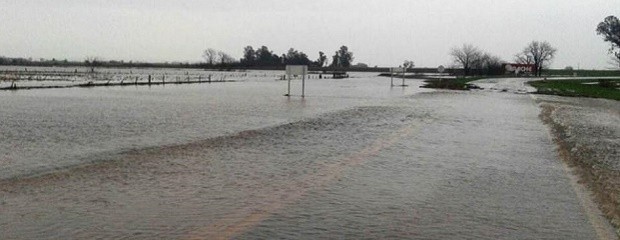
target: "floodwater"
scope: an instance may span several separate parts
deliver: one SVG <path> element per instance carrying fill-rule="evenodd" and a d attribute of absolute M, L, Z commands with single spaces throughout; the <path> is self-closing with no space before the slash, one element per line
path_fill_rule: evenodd
<path fill-rule="evenodd" d="M 4 91 L 0 93 L 0 119 L 2 123 L 0 143 L 0 163 L 4 166 L 0 171 L 0 179 L 54 170 L 86 162 L 95 162 L 113 158 L 116 154 L 136 149 L 166 145 L 174 145 L 221 136 L 230 135 L 241 131 L 257 129 L 297 121 L 323 113 L 344 109 L 358 105 L 377 103 L 384 99 L 420 90 L 416 89 L 385 89 L 385 83 L 368 78 L 377 74 L 358 74 L 357 78 L 342 80 L 309 79 L 306 90 L 308 96 L 302 100 L 297 96 L 290 98 L 283 97 L 287 90 L 286 81 L 275 81 L 275 75 L 270 72 L 248 72 L 250 76 L 260 76 L 243 79 L 245 81 L 206 84 L 106 87 L 59 89 L 45 89 L 22 91 Z M 295 80 L 292 84 L 292 94 L 301 95 L 301 81 Z"/>
<path fill-rule="evenodd" d="M 306 98 L 284 97 L 286 82 L 265 78 L 229 83 L 186 85 L 33 90 L 0 93 L 1 129 L 0 231 L 3 239 L 341 239 L 597 239 L 597 233 L 584 212 L 555 153 L 545 128 L 537 117 L 539 109 L 529 95 L 486 91 L 459 92 L 418 89 L 420 82 L 409 80 L 407 88 L 390 88 L 388 80 L 371 73 L 344 80 L 328 79 L 307 81 Z M 294 94 L 299 94 L 299 81 L 293 81 Z"/>

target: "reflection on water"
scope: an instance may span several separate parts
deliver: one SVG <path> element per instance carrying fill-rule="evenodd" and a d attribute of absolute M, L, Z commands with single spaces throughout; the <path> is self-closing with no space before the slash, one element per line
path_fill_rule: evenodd
<path fill-rule="evenodd" d="M 10 122 L 5 139 L 17 150 L 1 153 L 12 158 L 3 174 L 26 173 L 38 167 L 59 167 L 64 170 L 38 176 L 0 181 L 0 228 L 8 239 L 89 239 L 93 238 L 184 239 L 292 239 L 358 238 L 380 239 L 393 238 L 462 239 L 533 238 L 588 239 L 595 237 L 555 158 L 544 128 L 537 119 L 538 109 L 527 96 L 486 92 L 458 93 L 434 92 L 413 94 L 419 89 L 390 89 L 383 79 L 369 77 L 347 80 L 327 80 L 306 89 L 309 96 L 304 100 L 283 97 L 283 82 L 265 81 L 157 88 L 115 88 L 24 92 L 3 96 L 3 122 Z M 95 162 L 72 167 L 65 166 L 85 161 Z"/>

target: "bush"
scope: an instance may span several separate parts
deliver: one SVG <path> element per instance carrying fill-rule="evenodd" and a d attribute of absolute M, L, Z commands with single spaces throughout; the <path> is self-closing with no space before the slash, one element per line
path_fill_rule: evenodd
<path fill-rule="evenodd" d="M 606 88 L 615 88 L 619 85 L 614 81 L 605 79 L 601 79 L 598 81 L 599 85 L 600 86 Z"/>

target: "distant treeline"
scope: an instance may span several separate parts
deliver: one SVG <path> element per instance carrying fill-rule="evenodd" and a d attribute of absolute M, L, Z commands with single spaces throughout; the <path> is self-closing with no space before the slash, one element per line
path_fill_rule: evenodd
<path fill-rule="evenodd" d="M 132 67 L 147 68 L 151 67 L 156 68 L 202 68 L 207 65 L 203 63 L 175 62 L 169 63 L 170 62 L 161 63 L 139 62 L 127 61 L 129 62 L 113 60 L 106 61 L 95 58 L 82 61 L 70 61 L 66 59 L 62 60 L 52 59 L 42 59 L 34 60 L 31 58 L 18 58 L 0 57 L 0 65 L 27 66 L 36 66 L 51 67 L 55 66 L 64 67 L 111 67 L 128 68 Z"/>
<path fill-rule="evenodd" d="M 330 61 L 324 52 L 319 52 L 318 60 L 310 60 L 306 53 L 290 48 L 286 53 L 279 55 L 272 52 L 267 46 L 262 46 L 255 50 L 252 46 L 248 46 L 243 49 L 243 56 L 240 60 L 232 57 L 227 53 L 210 48 L 205 50 L 202 55 L 205 61 L 192 63 L 186 62 L 171 62 L 159 63 L 124 61 L 111 60 L 107 61 L 97 57 L 88 57 L 83 61 L 75 61 L 52 59 L 42 59 L 34 60 L 31 58 L 16 58 L 0 57 L 0 65 L 42 66 L 80 66 L 92 68 L 101 67 L 144 67 L 167 68 L 194 68 L 217 69 L 257 69 L 274 68 L 279 69 L 287 65 L 306 65 L 314 67 L 348 68 L 353 67 L 362 68 L 368 66 L 365 64 L 352 65 L 353 55 L 346 46 L 342 46 L 335 52 Z"/>
<path fill-rule="evenodd" d="M 205 62 L 191 63 L 186 62 L 160 63 L 138 62 L 128 61 L 130 62 L 112 60 L 108 61 L 88 59 L 84 61 L 74 61 L 50 59 L 41 59 L 37 60 L 21 58 L 14 58 L 0 57 L 0 65 L 8 66 L 57 67 L 76 67 L 99 68 L 180 68 L 205 69 L 225 71 L 242 70 L 269 70 L 280 71 L 285 69 L 285 64 L 275 64 L 271 65 L 253 64 L 242 63 L 239 61 L 228 63 L 221 63 L 209 64 Z M 309 65 L 309 71 L 320 72 L 348 71 L 357 72 L 389 72 L 391 68 L 385 67 L 369 67 L 363 64 L 346 67 L 338 66 L 325 66 L 321 67 L 317 64 L 311 62 Z M 425 73 L 436 72 L 437 68 L 413 68 L 406 71 L 410 72 Z M 446 69 L 446 73 L 461 73 L 463 70 L 455 69 Z"/>
<path fill-rule="evenodd" d="M 207 66 L 223 66 L 246 67 L 250 68 L 257 67 L 278 67 L 288 65 L 306 65 L 314 67 L 322 67 L 345 68 L 352 67 L 353 57 L 353 53 L 349 51 L 348 47 L 343 45 L 337 50 L 331 58 L 327 57 L 324 52 L 319 51 L 317 60 L 311 60 L 307 54 L 301 51 L 291 48 L 285 53 L 281 54 L 277 54 L 272 51 L 266 46 L 262 46 L 256 49 L 251 46 L 246 46 L 243 50 L 243 57 L 237 61 L 227 53 L 210 48 L 203 51 L 203 57 Z M 358 64 L 357 67 L 367 67 L 367 64 Z"/>
<path fill-rule="evenodd" d="M 287 62 L 269 65 L 255 59 L 253 64 L 249 64 L 252 60 L 248 61 L 245 57 L 240 61 L 208 64 L 207 62 L 197 62 L 193 63 L 185 62 L 173 62 L 155 63 L 111 60 L 105 61 L 90 57 L 83 61 L 75 61 L 51 59 L 40 59 L 36 60 L 29 58 L 18 58 L 0 57 L 0 65 L 13 66 L 69 67 L 108 68 L 183 68 L 206 69 L 226 71 L 241 70 L 284 70 L 286 64 L 304 64 L 304 62 Z M 310 71 L 320 72 L 327 71 L 380 72 L 389 72 L 391 68 L 383 67 L 369 67 L 364 64 L 351 65 L 346 67 L 342 66 L 335 66 L 326 62 L 321 66 L 320 61 L 311 61 L 308 63 Z M 620 71 L 616 70 L 584 70 L 562 69 L 549 69 L 546 75 L 553 76 L 571 76 L 575 75 L 580 76 L 620 76 Z M 437 73 L 437 68 L 409 68 L 406 72 L 415 73 Z M 453 75 L 464 75 L 464 68 L 447 68 L 444 72 Z M 472 69 L 470 74 L 485 75 L 484 70 Z M 282 61 L 282 56 L 277 58 Z M 271 52 L 262 50 L 260 52 Z M 495 74 L 501 75 L 499 71 Z M 294 58 L 284 58 L 287 59 L 296 59 Z M 486 74 L 490 75 L 487 71 Z"/>

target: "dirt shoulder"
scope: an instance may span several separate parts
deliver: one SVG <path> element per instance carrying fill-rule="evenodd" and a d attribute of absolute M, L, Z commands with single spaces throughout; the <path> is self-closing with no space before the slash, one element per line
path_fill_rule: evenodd
<path fill-rule="evenodd" d="M 541 109 L 540 119 L 550 128 L 554 141 L 557 145 L 559 155 L 568 165 L 572 167 L 584 185 L 593 192 L 595 200 L 602 211 L 616 229 L 616 233 L 620 233 L 620 101 L 600 99 L 576 98 L 537 95 L 536 100 Z"/>

